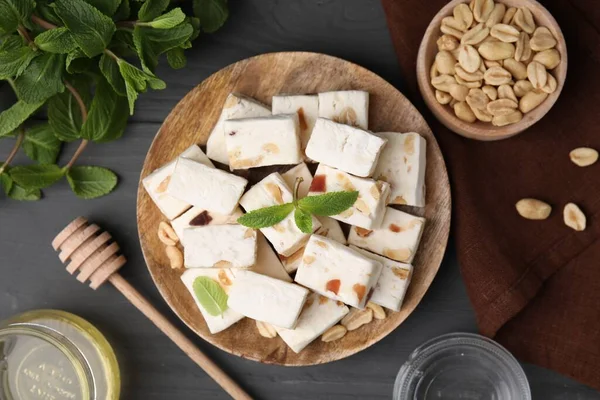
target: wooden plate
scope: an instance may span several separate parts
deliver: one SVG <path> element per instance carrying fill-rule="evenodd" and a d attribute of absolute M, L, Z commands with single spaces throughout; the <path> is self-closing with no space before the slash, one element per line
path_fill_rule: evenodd
<path fill-rule="evenodd" d="M 193 143 L 204 144 L 219 116 L 226 96 L 233 90 L 250 96 L 270 105 L 272 95 L 280 93 L 314 93 L 333 90 L 359 89 L 370 92 L 370 128 L 374 131 L 418 132 L 427 139 L 427 208 L 409 210 L 427 219 L 420 249 L 414 262 L 415 270 L 402 310 L 398 312 L 390 312 L 385 320 L 375 320 L 370 324 L 348 334 L 339 341 L 325 343 L 317 339 L 299 354 L 293 353 L 280 338 L 266 339 L 258 334 L 254 321 L 245 319 L 219 334 L 211 335 L 192 298 L 180 280 L 181 270 L 171 270 L 162 244 L 157 237 L 157 229 L 160 221 L 165 219 L 140 184 L 138 190 L 137 216 L 139 236 L 143 253 L 152 277 L 160 292 L 175 313 L 199 336 L 226 352 L 261 362 L 291 366 L 312 365 L 338 360 L 356 353 L 379 341 L 400 325 L 415 308 L 429 287 L 439 268 L 447 245 L 451 212 L 451 201 L 448 177 L 440 149 L 430 129 L 423 118 L 410 102 L 391 85 L 375 74 L 357 65 L 328 55 L 300 52 L 288 52 L 262 55 L 238 62 L 225 68 L 209 77 L 185 96 L 170 113 L 154 139 L 144 163 L 141 178 L 171 160 Z M 260 168 L 244 175 L 254 184 L 274 168 Z"/>

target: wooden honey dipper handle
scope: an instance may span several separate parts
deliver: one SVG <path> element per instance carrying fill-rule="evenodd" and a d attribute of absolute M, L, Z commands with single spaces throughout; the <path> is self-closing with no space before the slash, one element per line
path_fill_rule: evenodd
<path fill-rule="evenodd" d="M 246 392 L 199 349 L 146 299 L 116 271 L 125 264 L 126 260 L 123 255 L 117 255 L 119 248 L 115 241 L 111 243 L 110 233 L 104 232 L 96 225 L 89 225 L 86 219 L 79 216 L 60 232 L 53 241 L 52 245 L 55 250 L 60 250 L 59 258 L 64 262 L 70 261 L 66 268 L 69 273 L 79 272 L 77 279 L 82 282 L 90 279 L 90 285 L 94 290 L 108 280 L 119 291 L 139 310 L 148 318 L 232 397 L 237 400 L 253 400 Z"/>

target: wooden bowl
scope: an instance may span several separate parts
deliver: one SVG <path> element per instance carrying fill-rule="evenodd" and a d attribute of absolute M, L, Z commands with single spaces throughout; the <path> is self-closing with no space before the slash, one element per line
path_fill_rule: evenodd
<path fill-rule="evenodd" d="M 279 338 L 269 339 L 260 336 L 254 322 L 246 318 L 226 330 L 215 335 L 211 335 L 201 314 L 180 278 L 183 271 L 170 269 L 163 245 L 157 237 L 158 224 L 165 219 L 140 183 L 138 190 L 137 219 L 141 247 L 151 275 L 160 292 L 173 311 L 195 332 L 205 340 L 225 351 L 241 357 L 267 363 L 294 366 L 318 364 L 338 360 L 365 349 L 391 333 L 412 313 L 428 289 L 440 266 L 448 240 L 451 213 L 450 187 L 444 161 L 436 140 L 426 122 L 416 109 L 397 89 L 375 74 L 355 64 L 323 54 L 300 52 L 287 52 L 260 55 L 231 65 L 210 76 L 187 94 L 171 112 L 159 130 L 148 152 L 141 174 L 141 180 L 155 169 L 167 163 L 193 143 L 204 145 L 221 112 L 222 106 L 228 94 L 235 91 L 248 95 L 270 105 L 272 96 L 279 93 L 314 93 L 332 90 L 364 90 L 370 93 L 369 125 L 373 131 L 418 132 L 427 139 L 426 197 L 428 206 L 421 208 L 406 208 L 411 212 L 426 218 L 425 228 L 418 253 L 413 263 L 416 269 L 400 312 L 389 312 L 386 319 L 378 320 L 349 333 L 338 341 L 324 343 L 319 338 L 297 355 Z M 252 185 L 278 168 L 265 167 L 248 170 L 244 175 Z"/>
<path fill-rule="evenodd" d="M 417 76 L 419 88 L 426 103 L 437 119 L 452 131 L 468 138 L 486 141 L 505 139 L 520 133 L 541 119 L 552 107 L 558 98 L 564 85 L 567 71 L 567 52 L 565 40 L 559 25 L 547 9 L 535 0 L 506 0 L 496 1 L 504 4 L 508 7 L 527 7 L 533 14 L 536 26 L 544 26 L 548 28 L 557 40 L 556 49 L 560 52 L 561 60 L 558 66 L 551 71 L 557 82 L 557 88 L 554 93 L 550 94 L 543 103 L 533 110 L 525 114 L 520 122 L 502 127 L 493 126 L 490 122 L 477 121 L 473 123 L 468 123 L 457 118 L 451 106 L 438 103 L 435 97 L 435 91 L 430 81 L 430 69 L 438 51 L 436 41 L 441 36 L 440 25 L 443 18 L 452 15 L 454 7 L 462 3 L 469 3 L 465 0 L 452 0 L 437 13 L 426 30 L 419 49 L 417 60 Z"/>

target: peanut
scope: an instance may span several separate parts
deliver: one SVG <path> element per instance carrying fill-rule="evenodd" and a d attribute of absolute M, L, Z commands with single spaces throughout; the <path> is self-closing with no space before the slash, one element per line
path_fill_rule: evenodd
<path fill-rule="evenodd" d="M 277 333 L 273 326 L 265 322 L 259 321 L 254 321 L 256 322 L 256 326 L 261 336 L 267 338 L 275 338 L 277 335 Z"/>
<path fill-rule="evenodd" d="M 505 14 L 506 7 L 504 4 L 500 3 L 496 3 L 490 15 L 486 21 L 485 23 L 488 28 L 492 28 L 495 25 L 501 22 L 502 19 Z"/>
<path fill-rule="evenodd" d="M 498 60 L 502 60 L 513 57 L 515 51 L 515 47 L 512 43 L 498 42 L 491 42 L 482 43 L 478 50 L 482 57 L 488 60 L 496 61 Z"/>
<path fill-rule="evenodd" d="M 491 27 L 490 34 L 491 36 L 503 42 L 511 43 L 519 41 L 520 32 L 516 28 L 510 25 L 504 24 L 497 24 Z"/>
<path fill-rule="evenodd" d="M 455 75 L 455 78 L 457 82 L 458 83 L 469 88 L 478 88 L 482 86 L 482 80 L 474 81 L 472 82 L 466 81 L 462 79 L 457 75 Z"/>
<path fill-rule="evenodd" d="M 489 34 L 490 29 L 481 23 L 476 25 L 472 28 L 466 32 L 464 34 L 461 39 L 461 44 L 466 45 L 474 45 L 479 43 L 483 41 Z"/>
<path fill-rule="evenodd" d="M 158 232 L 157 232 L 159 240 L 164 244 L 170 246 L 174 246 L 179 240 L 179 239 L 176 233 L 169 223 L 161 221 L 159 225 Z"/>
<path fill-rule="evenodd" d="M 535 51 L 542 51 L 550 49 L 556 46 L 557 42 L 556 40 L 548 28 L 544 27 L 538 27 L 534 32 L 530 42 L 531 49 Z"/>
<path fill-rule="evenodd" d="M 484 110 L 489 102 L 489 99 L 482 89 L 475 88 L 470 90 L 466 98 L 466 103 L 470 106 L 472 110 L 477 109 Z"/>
<path fill-rule="evenodd" d="M 464 45 L 460 47 L 458 60 L 460 65 L 465 71 L 469 73 L 473 73 L 477 71 L 480 67 L 482 65 L 480 56 L 477 50 L 473 46 L 469 45 Z"/>
<path fill-rule="evenodd" d="M 536 61 L 531 61 L 527 67 L 527 73 L 529 81 L 530 81 L 535 89 L 540 89 L 546 85 L 547 81 L 547 71 L 543 65 Z"/>
<path fill-rule="evenodd" d="M 508 99 L 513 100 L 517 104 L 518 100 L 511 86 L 505 84 L 498 87 L 498 95 L 500 99 Z"/>
<path fill-rule="evenodd" d="M 473 21 L 473 14 L 469 7 L 463 3 L 456 6 L 453 10 L 453 16 L 457 23 L 461 26 L 460 30 L 465 31 L 470 27 Z"/>
<path fill-rule="evenodd" d="M 475 114 L 473 112 L 469 106 L 466 102 L 459 102 L 454 105 L 454 111 L 456 116 L 460 119 L 466 122 L 470 123 L 475 122 L 476 118 Z"/>
<path fill-rule="evenodd" d="M 455 73 L 454 66 L 456 64 L 456 60 L 452 54 L 448 51 L 442 51 L 436 54 L 435 60 L 435 64 L 440 74 L 445 74 L 452 75 Z"/>
<path fill-rule="evenodd" d="M 518 213 L 524 218 L 532 220 L 543 220 L 547 218 L 550 214 L 552 209 L 550 205 L 540 200 L 535 199 L 531 198 L 525 198 L 518 201 L 515 206 Z"/>
<path fill-rule="evenodd" d="M 522 119 L 523 115 L 520 111 L 517 110 L 512 113 L 507 115 L 495 116 L 493 117 L 492 121 L 492 125 L 500 127 L 503 126 L 516 123 L 520 121 Z"/>
<path fill-rule="evenodd" d="M 508 115 L 514 112 L 518 108 L 518 104 L 514 101 L 506 98 L 502 99 L 502 98 L 488 103 L 486 107 L 487 111 L 494 116 L 503 116 Z"/>
<path fill-rule="evenodd" d="M 510 72 L 515 79 L 520 80 L 527 79 L 527 67 L 522 62 L 516 61 L 513 57 L 508 59 L 504 60 L 503 67 Z"/>
<path fill-rule="evenodd" d="M 444 25 L 448 27 L 456 30 L 462 32 L 466 31 L 467 27 L 463 25 L 463 22 L 458 20 L 452 16 L 447 16 L 449 17 L 444 17 L 441 22 L 442 26 L 444 26 Z"/>
<path fill-rule="evenodd" d="M 586 226 L 586 216 L 576 204 L 572 203 L 568 203 L 564 208 L 563 213 L 564 223 L 569 227 L 577 231 L 581 231 L 585 230 Z"/>
<path fill-rule="evenodd" d="M 166 246 L 165 251 L 168 258 L 170 262 L 170 265 L 172 269 L 179 269 L 183 267 L 183 255 L 181 251 L 175 246 Z"/>
<path fill-rule="evenodd" d="M 444 51 L 442 50 L 450 51 L 455 49 L 458 48 L 459 43 L 456 37 L 448 35 L 442 35 L 437 41 L 438 51 Z"/>
<path fill-rule="evenodd" d="M 484 77 L 485 83 L 488 85 L 493 85 L 497 86 L 509 83 L 512 78 L 511 73 L 504 68 L 495 66 L 490 68 L 485 72 Z"/>
<path fill-rule="evenodd" d="M 441 104 L 444 105 L 450 103 L 451 99 L 452 101 L 452 96 L 448 93 L 443 92 L 439 90 L 436 90 L 435 93 L 436 100 Z"/>
<path fill-rule="evenodd" d="M 472 108 L 472 112 L 473 112 L 477 119 L 483 122 L 491 122 L 493 118 L 493 117 L 490 113 L 489 114 L 485 108 L 481 109 Z"/>
<path fill-rule="evenodd" d="M 460 40 L 463 36 L 463 32 L 449 25 L 448 26 L 448 22 L 455 24 L 454 20 L 453 22 L 453 17 L 445 17 L 442 21 L 442 23 L 440 29 L 442 33 L 453 36 Z M 448 18 L 452 18 L 452 23 L 451 20 L 445 19 Z"/>
<path fill-rule="evenodd" d="M 535 24 L 532 13 L 529 9 L 525 7 L 520 7 L 516 12 L 514 18 L 514 23 L 521 29 L 529 34 L 533 33 L 535 29 Z"/>
<path fill-rule="evenodd" d="M 335 325 L 323 333 L 321 339 L 324 342 L 330 342 L 341 339 L 341 338 L 345 336 L 347 332 L 348 331 L 346 327 L 342 325 Z"/>
<path fill-rule="evenodd" d="M 430 79 L 432 80 L 436 77 L 440 75 L 439 71 L 438 71 L 436 63 L 434 62 L 431 67 L 430 70 Z"/>
<path fill-rule="evenodd" d="M 580 167 L 586 167 L 596 163 L 599 157 L 598 151 L 594 149 L 585 147 L 580 147 L 582 148 L 577 148 L 573 150 L 569 153 L 570 158 L 573 163 Z"/>
<path fill-rule="evenodd" d="M 530 45 L 530 40 L 529 35 L 525 32 L 521 32 L 518 39 L 516 43 L 515 56 L 515 61 L 524 61 L 530 58 L 532 53 Z"/>
<path fill-rule="evenodd" d="M 449 93 L 455 99 L 459 101 L 465 101 L 466 97 L 469 92 L 469 88 L 466 88 L 468 87 L 457 84 L 453 84 L 455 85 L 451 85 Z"/>
<path fill-rule="evenodd" d="M 519 80 L 514 84 L 513 88 L 514 92 L 517 97 L 522 97 L 528 92 L 532 90 L 533 90 L 533 86 L 530 81 L 526 80 Z"/>
<path fill-rule="evenodd" d="M 548 73 L 546 85 L 542 88 L 542 91 L 549 94 L 553 93 L 557 88 L 557 82 L 553 75 L 549 73 Z"/>
<path fill-rule="evenodd" d="M 479 71 L 478 70 L 472 73 L 470 73 L 466 71 L 458 64 L 454 67 L 456 75 L 457 76 L 466 81 L 471 82 L 477 81 L 483 79 L 484 74 Z"/>
<path fill-rule="evenodd" d="M 506 12 L 503 17 L 501 23 L 506 24 L 511 24 L 513 20 L 515 14 L 517 10 L 515 7 L 511 7 L 507 9 Z"/>
<path fill-rule="evenodd" d="M 357 329 L 366 324 L 370 323 L 373 319 L 373 309 L 367 308 L 363 310 L 357 309 L 353 309 L 341 320 L 341 324 L 346 327 L 347 331 L 352 331 Z"/>
<path fill-rule="evenodd" d="M 495 87 L 488 85 L 486 85 L 482 87 L 482 91 L 486 94 L 490 101 L 491 99 L 492 101 L 497 99 L 498 95 L 497 89 Z"/>
<path fill-rule="evenodd" d="M 533 56 L 533 61 L 538 62 L 543 65 L 546 69 L 551 70 L 558 66 L 561 60 L 560 53 L 555 49 L 548 49 L 538 53 Z"/>
<path fill-rule="evenodd" d="M 490 16 L 494 8 L 494 0 L 475 0 L 473 7 L 473 15 L 475 20 L 479 22 L 486 22 Z"/>
<path fill-rule="evenodd" d="M 456 80 L 453 76 L 449 75 L 440 75 L 438 76 L 433 78 L 431 82 L 434 87 L 439 90 L 445 92 L 449 92 L 450 86 L 450 85 L 455 84 L 456 84 Z"/>
<path fill-rule="evenodd" d="M 384 309 L 379 305 L 371 302 L 368 302 L 366 306 L 368 308 L 372 309 L 374 318 L 380 320 L 382 320 L 386 318 L 386 313 Z"/>
<path fill-rule="evenodd" d="M 483 60 L 483 64 L 487 67 L 485 68 L 490 68 L 494 66 L 497 66 L 502 67 L 503 65 L 503 60 L 497 61 Z"/>

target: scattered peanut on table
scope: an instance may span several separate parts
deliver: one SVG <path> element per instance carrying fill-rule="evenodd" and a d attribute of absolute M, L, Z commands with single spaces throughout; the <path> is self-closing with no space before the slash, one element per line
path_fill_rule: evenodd
<path fill-rule="evenodd" d="M 507 8 L 503 3 L 496 3 L 492 0 L 473 0 L 455 7 L 452 15 L 442 19 L 440 30 L 443 34 L 437 41 L 438 52 L 431 68 L 431 84 L 436 89 L 435 97 L 440 104 L 452 107 L 456 116 L 463 121 L 471 123 L 478 121 L 489 122 L 496 126 L 503 126 L 520 122 L 525 113 L 532 111 L 545 101 L 550 94 L 556 91 L 558 84 L 551 71 L 560 64 L 561 54 L 556 50 L 557 40 L 548 28 L 536 25 L 534 16 L 528 8 Z"/>

